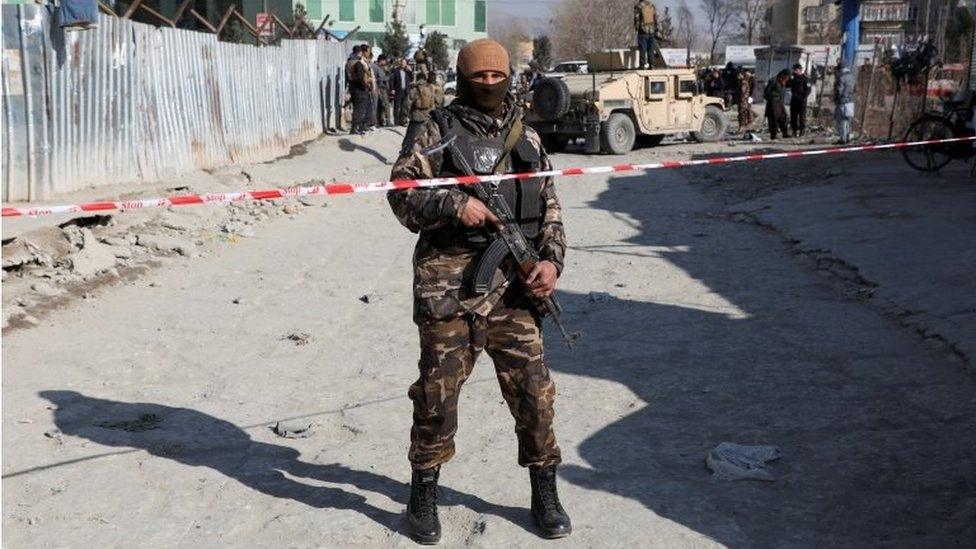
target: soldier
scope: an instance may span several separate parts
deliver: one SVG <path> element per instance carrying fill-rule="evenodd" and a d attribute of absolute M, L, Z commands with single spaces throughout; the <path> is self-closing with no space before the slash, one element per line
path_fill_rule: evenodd
<path fill-rule="evenodd" d="M 429 68 L 427 53 L 423 44 L 420 44 L 414 55 L 415 69 L 418 79 L 427 72 L 428 72 Z"/>
<path fill-rule="evenodd" d="M 429 119 L 431 112 L 436 108 L 444 105 L 444 89 L 438 85 L 436 72 L 428 72 L 424 80 L 420 80 L 411 86 L 408 99 L 410 121 L 403 142 L 403 150 L 407 150 L 413 143 L 415 138 Z"/>
<path fill-rule="evenodd" d="M 738 98 L 738 112 L 739 132 L 744 134 L 752 125 L 754 116 L 752 109 L 754 86 L 754 78 L 750 70 L 744 69 L 739 73 L 738 78 L 739 91 Z"/>
<path fill-rule="evenodd" d="M 658 49 L 656 42 L 659 30 L 655 4 L 649 0 L 639 0 L 634 7 L 634 23 L 637 33 L 640 69 L 653 68 Z"/>
<path fill-rule="evenodd" d="M 407 514 L 411 536 L 421 543 L 436 543 L 442 534 L 436 506 L 436 489 L 441 465 L 453 457 L 460 387 L 470 374 L 478 355 L 485 350 L 494 362 L 502 393 L 515 420 L 519 465 L 529 468 L 532 516 L 546 538 L 563 537 L 571 533 L 571 521 L 560 504 L 556 488 L 556 467 L 562 459 L 553 430 L 555 388 L 544 359 L 540 316 L 532 306 L 528 293 L 538 298 L 550 295 L 563 268 L 566 245 L 559 204 L 551 177 L 501 182 L 497 189 L 512 208 L 527 239 L 536 247 L 541 259 L 522 284 L 510 255 L 495 272 L 492 288 L 486 293 L 475 293 L 470 283 L 475 266 L 494 237 L 492 229 L 499 221 L 468 185 L 457 187 L 418 187 L 390 192 L 387 198 L 398 220 L 411 231 L 420 233 L 414 256 L 414 320 L 419 327 L 421 349 L 418 378 L 408 391 L 414 407 L 409 456 L 413 471 Z M 393 179 L 445 177 L 474 172 L 480 174 L 532 172 L 551 168 L 537 133 L 521 123 L 521 113 L 509 89 L 511 76 L 506 49 L 491 39 L 479 39 L 464 46 L 458 55 L 458 98 L 447 107 L 437 108 L 396 162 L 391 175 Z"/>
<path fill-rule="evenodd" d="M 801 64 L 798 63 L 793 65 L 793 73 L 789 81 L 789 86 L 791 91 L 790 114 L 790 126 L 791 130 L 795 136 L 802 136 L 805 132 L 805 124 L 807 101 L 811 90 L 811 86 Z"/>
<path fill-rule="evenodd" d="M 765 113 L 770 131 L 770 139 L 775 140 L 777 136 L 777 129 L 781 132 L 783 137 L 790 137 L 787 127 L 787 117 L 784 104 L 785 94 L 785 87 L 789 77 L 789 71 L 785 69 L 779 72 L 775 78 L 769 80 L 764 91 L 764 97 L 766 102 Z"/>

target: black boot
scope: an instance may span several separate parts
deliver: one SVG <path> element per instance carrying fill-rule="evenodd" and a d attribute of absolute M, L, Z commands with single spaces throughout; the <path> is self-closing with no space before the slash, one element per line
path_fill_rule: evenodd
<path fill-rule="evenodd" d="M 561 538 L 569 535 L 572 530 L 571 521 L 559 501 L 556 485 L 556 465 L 538 468 L 530 468 L 530 477 L 532 493 L 532 501 L 531 508 L 533 517 L 544 538 L 550 539 Z"/>
<path fill-rule="evenodd" d="M 425 470 L 414 470 L 412 475 L 411 492 L 407 510 L 410 536 L 417 542 L 421 544 L 437 544 L 441 537 L 441 527 L 437 512 L 437 484 L 439 476 L 439 467 Z"/>

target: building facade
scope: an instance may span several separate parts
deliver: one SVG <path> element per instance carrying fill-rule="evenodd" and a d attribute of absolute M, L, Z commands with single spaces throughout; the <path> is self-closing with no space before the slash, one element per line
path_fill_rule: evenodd
<path fill-rule="evenodd" d="M 936 38 L 944 33 L 947 25 L 951 27 L 960 10 L 972 4 L 972 0 L 861 0 L 860 5 L 860 44 L 873 44 L 877 41 L 892 46 L 901 44 L 910 38 L 926 36 Z M 842 38 L 840 15 L 841 8 L 831 0 L 769 0 L 766 19 L 772 44 L 838 44 Z"/>
<path fill-rule="evenodd" d="M 770 0 L 766 14 L 766 22 L 771 44 L 776 45 L 793 45 L 833 43 L 839 41 L 840 28 L 839 15 L 839 7 L 834 4 L 833 0 Z"/>
<path fill-rule="evenodd" d="M 353 38 L 379 44 L 386 32 L 387 24 L 393 20 L 393 13 L 398 13 L 405 24 L 408 35 L 417 37 L 423 32 L 429 33 L 435 31 L 445 34 L 448 38 L 448 46 L 457 49 L 466 42 L 487 36 L 487 0 L 305 0 L 309 18 L 317 25 L 328 15 L 330 23 L 326 26 L 330 32 L 340 35 L 359 28 Z"/>

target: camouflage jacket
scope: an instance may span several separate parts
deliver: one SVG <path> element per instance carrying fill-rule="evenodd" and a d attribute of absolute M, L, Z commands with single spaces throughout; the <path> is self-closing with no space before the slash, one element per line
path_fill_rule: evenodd
<path fill-rule="evenodd" d="M 516 279 L 517 270 L 510 256 L 496 272 L 491 291 L 483 295 L 471 292 L 470 283 L 481 252 L 461 242 L 454 245 L 435 244 L 430 233 L 449 224 L 460 225 L 460 216 L 473 191 L 455 186 L 431 187 L 389 191 L 387 198 L 396 217 L 407 229 L 420 234 L 414 253 L 414 318 L 417 323 L 430 319 L 443 319 L 470 312 L 486 316 Z M 423 154 L 422 150 L 435 146 L 441 142 L 440 129 L 435 121 L 428 120 L 411 145 L 406 146 L 393 167 L 391 178 L 396 179 L 423 179 L 441 176 L 442 152 Z M 566 245 L 561 213 L 552 178 L 546 178 L 541 187 L 541 202 L 545 210 L 540 231 L 533 242 L 542 260 L 552 261 L 561 275 Z M 455 103 L 446 108 L 467 128 L 486 136 L 496 136 L 507 130 L 521 112 L 515 105 L 514 97 L 510 95 L 506 101 L 507 109 L 502 121 Z M 537 132 L 525 125 L 526 137 L 540 153 L 543 171 L 552 169 Z"/>

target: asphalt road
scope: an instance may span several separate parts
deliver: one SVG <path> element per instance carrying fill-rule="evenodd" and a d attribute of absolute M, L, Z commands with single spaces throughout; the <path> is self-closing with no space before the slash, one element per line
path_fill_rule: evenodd
<path fill-rule="evenodd" d="M 530 524 L 528 474 L 517 466 L 513 425 L 486 359 L 482 359 L 462 394 L 458 456 L 441 471 L 444 545 L 486 547 L 964 547 L 976 538 L 976 382 L 969 370 L 857 299 L 853 299 L 793 256 L 774 233 L 729 217 L 721 200 L 698 186 L 693 172 L 671 171 L 571 179 L 559 185 L 571 247 L 559 288 L 567 325 L 584 333 L 577 351 L 564 349 L 548 324 L 547 356 L 558 387 L 556 434 L 564 454 L 559 491 L 576 527 L 572 537 L 553 543 L 539 539 Z M 138 280 L 112 285 L 43 318 L 39 325 L 3 336 L 3 528 L 6 547 L 296 547 L 408 546 L 402 516 L 410 482 L 406 454 L 411 407 L 405 391 L 416 375 L 417 335 L 410 318 L 410 259 L 414 237 L 396 223 L 382 196 L 341 197 L 261 224 L 254 237 L 219 244 L 202 258 L 174 258 Z M 725 441 L 780 446 L 783 457 L 772 465 L 775 482 L 716 481 L 705 467 L 706 451 Z M 306 155 L 254 168 L 253 177 L 285 181 L 339 169 L 334 153 L 312 145 Z M 371 136 L 358 142 L 377 162 L 354 177 L 385 179 L 396 143 Z M 722 150 L 682 144 L 635 152 L 612 163 Z M 309 438 L 280 438 L 269 428 L 278 422 L 313 428 Z M 559 166 L 607 163 L 608 158 L 557 155 Z"/>

